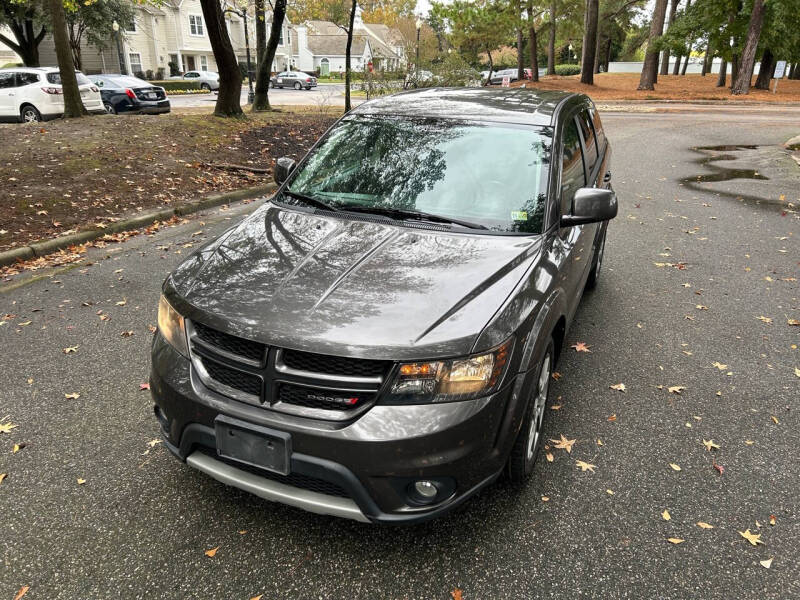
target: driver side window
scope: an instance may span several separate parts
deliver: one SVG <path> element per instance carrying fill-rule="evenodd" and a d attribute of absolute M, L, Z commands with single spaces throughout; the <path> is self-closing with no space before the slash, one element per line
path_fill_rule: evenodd
<path fill-rule="evenodd" d="M 561 215 L 569 215 L 572 210 L 572 203 L 575 192 L 585 185 L 585 174 L 579 134 L 575 119 L 571 118 L 562 131 L 562 156 L 561 161 L 562 165 L 561 186 Z"/>

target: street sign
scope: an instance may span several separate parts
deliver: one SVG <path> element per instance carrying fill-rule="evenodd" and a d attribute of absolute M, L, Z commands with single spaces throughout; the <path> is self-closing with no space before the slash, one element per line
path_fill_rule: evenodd
<path fill-rule="evenodd" d="M 775 79 L 780 79 L 784 77 L 786 66 L 786 61 L 782 60 L 777 62 L 775 67 L 774 76 Z"/>
<path fill-rule="evenodd" d="M 502 87 L 510 87 L 510 81 L 511 81 L 509 76 L 504 76 L 502 80 Z"/>

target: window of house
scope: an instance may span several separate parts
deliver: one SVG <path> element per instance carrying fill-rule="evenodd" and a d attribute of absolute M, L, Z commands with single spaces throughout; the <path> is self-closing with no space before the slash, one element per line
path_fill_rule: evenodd
<path fill-rule="evenodd" d="M 191 35 L 200 36 L 204 35 L 203 23 L 201 15 L 189 15 L 190 33 Z"/>
<path fill-rule="evenodd" d="M 278 41 L 278 45 L 283 45 L 284 43 L 283 27 L 281 27 L 279 36 Z"/>
<path fill-rule="evenodd" d="M 141 57 L 140 53 L 129 53 L 129 57 L 131 70 L 134 75 L 143 71 L 142 66 Z"/>
<path fill-rule="evenodd" d="M 208 61 L 207 56 L 201 54 L 200 59 L 200 67 L 202 71 L 208 71 Z"/>
<path fill-rule="evenodd" d="M 575 119 L 571 119 L 565 126 L 562 135 L 562 165 L 561 188 L 561 215 L 571 214 L 573 197 L 576 191 L 585 185 L 585 175 L 578 129 Z"/>
<path fill-rule="evenodd" d="M 136 25 L 136 21 L 134 17 L 133 16 L 128 24 L 127 24 L 125 29 L 127 33 L 135 33 L 137 30 Z"/>

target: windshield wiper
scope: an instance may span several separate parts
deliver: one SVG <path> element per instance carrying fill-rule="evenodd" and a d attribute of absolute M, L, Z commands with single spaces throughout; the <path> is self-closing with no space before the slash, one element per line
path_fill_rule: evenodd
<path fill-rule="evenodd" d="M 311 196 L 296 192 L 285 188 L 284 193 L 289 196 L 320 209 L 332 211 L 338 211 L 339 209 L 325 203 Z"/>
<path fill-rule="evenodd" d="M 344 205 L 339 209 L 353 212 L 372 213 L 379 214 L 398 219 L 407 219 L 424 220 L 443 223 L 459 225 L 471 229 L 488 229 L 486 226 L 479 224 L 425 212 L 389 207 L 383 207 L 356 205 Z"/>

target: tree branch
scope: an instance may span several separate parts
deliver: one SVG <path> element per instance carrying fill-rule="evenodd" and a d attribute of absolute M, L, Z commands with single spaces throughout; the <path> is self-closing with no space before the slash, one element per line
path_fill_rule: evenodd
<path fill-rule="evenodd" d="M 21 47 L 10 39 L 2 34 L 0 34 L 0 42 L 1 42 L 13 50 L 18 54 L 20 53 Z"/>

